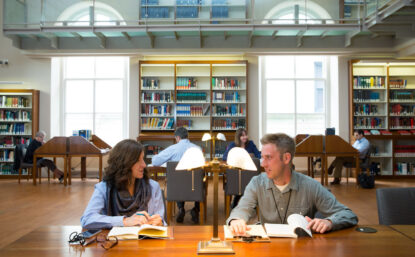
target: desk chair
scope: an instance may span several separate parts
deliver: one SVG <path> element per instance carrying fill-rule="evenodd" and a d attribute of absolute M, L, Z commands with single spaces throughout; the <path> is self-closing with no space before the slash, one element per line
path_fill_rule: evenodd
<path fill-rule="evenodd" d="M 22 169 L 27 169 L 28 173 L 27 180 L 29 180 L 29 170 L 33 176 L 34 169 L 33 164 L 34 163 L 25 163 L 24 161 L 24 157 L 26 153 L 27 147 L 27 145 L 23 144 L 17 144 L 15 148 L 15 169 L 18 169 L 18 183 L 20 184 L 21 177 L 22 173 Z M 41 183 L 41 166 L 38 166 L 36 169 L 37 174 L 39 174 L 39 183 Z M 50 182 L 50 171 L 48 167 L 48 182 Z"/>
<path fill-rule="evenodd" d="M 371 158 L 370 158 L 372 154 L 375 150 L 375 146 L 373 145 L 369 145 L 369 148 L 364 159 L 359 159 L 360 163 L 359 165 L 362 172 L 364 171 L 362 170 L 369 171 L 370 168 Z M 346 181 L 348 185 L 349 176 L 351 175 L 352 169 L 353 168 L 355 168 L 355 163 L 347 163 L 343 166 L 346 167 Z M 357 174 L 356 177 L 357 179 Z"/>
<path fill-rule="evenodd" d="M 230 206 L 231 196 L 242 196 L 244 192 L 246 187 L 252 178 L 253 177 L 261 173 L 260 160 L 257 158 L 252 158 L 257 168 L 257 171 L 249 171 L 234 169 L 227 169 L 225 173 L 224 181 L 225 201 L 225 217 L 228 217 L 230 213 Z"/>
<path fill-rule="evenodd" d="M 178 201 L 185 201 L 200 202 L 199 219 L 201 225 L 203 225 L 205 220 L 206 214 L 206 196 L 205 173 L 203 169 L 196 170 L 192 171 L 183 170 L 177 171 L 175 169 L 178 163 L 179 162 L 167 162 L 167 174 L 166 178 L 167 192 L 167 218 L 166 222 L 170 224 L 174 204 Z"/>
<path fill-rule="evenodd" d="M 376 195 L 378 211 L 379 224 L 384 225 L 415 225 L 415 187 L 410 188 L 381 188 L 376 190 Z"/>

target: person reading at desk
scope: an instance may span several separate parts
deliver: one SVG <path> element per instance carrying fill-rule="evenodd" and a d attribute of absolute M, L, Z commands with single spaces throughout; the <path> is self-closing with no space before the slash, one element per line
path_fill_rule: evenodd
<path fill-rule="evenodd" d="M 247 132 L 248 131 L 244 128 L 238 128 L 235 133 L 235 137 L 234 142 L 231 142 L 226 149 L 222 157 L 225 162 L 227 159 L 228 154 L 231 149 L 235 147 L 241 147 L 245 149 L 250 155 L 252 157 L 254 157 L 260 159 L 261 157 L 261 153 L 257 148 L 255 144 L 251 139 L 250 141 Z M 238 203 L 241 197 L 240 195 L 235 195 L 232 202 L 231 207 L 232 208 L 234 208 Z"/>
<path fill-rule="evenodd" d="M 328 173 L 330 176 L 333 172 L 333 168 L 334 170 L 334 180 L 329 184 L 333 185 L 340 184 L 341 180 L 341 175 L 343 166 L 346 164 L 350 164 L 350 166 L 355 167 L 355 158 L 353 157 L 336 157 L 334 161 L 333 161 L 328 169 Z M 364 133 L 363 130 L 355 130 L 354 133 L 355 142 L 352 146 L 359 151 L 359 158 L 360 160 L 364 160 L 369 149 L 370 145 L 369 141 L 364 137 Z"/>
<path fill-rule="evenodd" d="M 188 138 L 188 132 L 186 128 L 182 127 L 178 127 L 175 132 L 174 135 L 176 142 L 177 143 L 168 147 L 152 158 L 152 166 L 160 166 L 170 161 L 179 162 L 186 150 L 190 148 L 195 147 L 199 148 L 198 146 L 190 142 Z M 192 220 L 195 224 L 199 223 L 199 219 L 200 203 L 195 201 L 194 207 L 191 211 Z M 179 212 L 176 219 L 176 222 L 183 223 L 185 214 L 185 210 L 184 208 L 185 202 L 176 202 L 179 209 Z"/>
<path fill-rule="evenodd" d="M 26 153 L 23 160 L 25 163 L 33 163 L 33 160 L 34 152 L 40 147 L 44 144 L 44 140 L 46 136 L 46 132 L 42 131 L 38 131 L 35 136 L 35 137 L 29 145 L 26 151 Z M 37 158 L 37 166 L 42 167 L 47 167 L 51 170 L 52 170 L 56 178 L 58 178 L 60 183 L 62 183 L 64 178 L 64 173 L 59 169 L 57 167 L 54 162 L 48 159 L 41 158 Z"/>
<path fill-rule="evenodd" d="M 110 228 L 116 226 L 135 226 L 144 224 L 159 225 L 165 224 L 162 219 L 164 216 L 164 208 L 161 189 L 159 185 L 156 181 L 149 179 L 146 169 L 146 165 L 144 161 L 144 148 L 138 141 L 127 139 L 120 142 L 111 150 L 103 181 L 95 185 L 95 189 L 88 205 L 81 219 L 82 228 L 95 229 Z"/>
<path fill-rule="evenodd" d="M 305 216 L 308 222 L 308 228 L 317 233 L 324 233 L 333 230 L 349 227 L 357 224 L 358 220 L 357 216 L 348 208 L 337 201 L 333 194 L 315 180 L 309 177 L 292 170 L 292 162 L 295 151 L 295 143 L 293 139 L 287 135 L 282 133 L 268 134 L 261 139 L 262 147 L 262 166 L 266 169 L 264 173 L 253 178 L 247 186 L 243 195 L 239 203 L 232 211 L 226 222 L 229 225 L 232 232 L 237 235 L 245 235 L 247 228 L 246 222 L 256 215 L 256 208 L 258 205 L 259 211 L 259 218 L 262 224 L 269 223 L 287 224 L 287 217 L 295 213 Z M 324 219 L 314 218 L 314 214 L 318 211 L 325 217 Z"/>

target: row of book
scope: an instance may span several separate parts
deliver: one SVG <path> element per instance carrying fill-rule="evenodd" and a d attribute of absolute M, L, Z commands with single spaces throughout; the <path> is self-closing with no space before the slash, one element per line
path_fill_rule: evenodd
<path fill-rule="evenodd" d="M 391 117 L 390 120 L 391 125 L 390 123 L 391 128 L 409 127 L 412 129 L 414 126 L 414 118 L 412 117 Z"/>
<path fill-rule="evenodd" d="M 378 106 L 375 104 L 355 104 L 354 107 L 354 114 L 357 115 L 374 115 L 378 114 Z"/>
<path fill-rule="evenodd" d="M 191 77 L 177 77 L 176 80 L 176 89 L 182 90 L 183 89 L 196 89 L 197 87 L 197 81 L 195 78 Z"/>
<path fill-rule="evenodd" d="M 24 97 L 6 96 L 4 95 L 0 97 L 0 106 L 3 107 L 15 107 L 19 108 L 24 107 L 30 107 L 30 100 Z"/>
<path fill-rule="evenodd" d="M 412 91 L 391 91 L 390 94 L 390 99 L 393 100 L 414 100 L 414 92 Z"/>
<path fill-rule="evenodd" d="M 375 117 L 354 117 L 354 123 L 357 129 L 362 128 L 360 129 L 371 128 L 378 129 L 382 128 L 385 123 L 383 118 Z"/>
<path fill-rule="evenodd" d="M 169 18 L 169 7 L 141 7 L 141 17 L 144 18 Z"/>
<path fill-rule="evenodd" d="M 228 118 L 226 119 L 217 119 L 213 120 L 213 128 L 216 129 L 232 129 L 245 128 L 245 119 L 232 119 Z"/>
<path fill-rule="evenodd" d="M 392 105 L 391 106 L 391 114 L 394 115 L 414 115 L 415 111 L 415 105 L 410 105 L 398 104 L 394 104 Z"/>
<path fill-rule="evenodd" d="M 197 6 L 177 6 L 176 9 L 176 18 L 198 18 L 199 14 L 199 7 Z"/>
<path fill-rule="evenodd" d="M 353 99 L 356 101 L 379 101 L 380 99 L 380 94 L 381 93 L 377 92 L 362 90 L 355 90 L 353 93 Z"/>
<path fill-rule="evenodd" d="M 158 153 L 162 151 L 162 147 L 157 145 L 146 145 L 146 155 L 155 155 L 160 154 Z"/>
<path fill-rule="evenodd" d="M 207 93 L 205 92 L 177 92 L 177 101 L 206 101 L 207 99 Z"/>
<path fill-rule="evenodd" d="M 229 78 L 225 77 L 226 78 L 214 77 L 216 78 L 212 78 L 212 89 L 239 89 L 240 87 L 240 81 L 237 79 L 233 78 Z"/>
<path fill-rule="evenodd" d="M 160 81 L 156 78 L 152 78 L 146 77 L 141 79 L 141 84 L 143 89 L 159 89 Z"/>
<path fill-rule="evenodd" d="M 86 139 L 87 140 L 91 140 L 92 138 L 92 130 L 86 129 L 82 129 L 80 130 L 73 130 L 72 135 L 75 136 L 80 136 Z"/>
<path fill-rule="evenodd" d="M 227 18 L 229 15 L 229 8 L 226 6 L 212 6 L 212 14 L 211 12 L 212 18 Z"/>
<path fill-rule="evenodd" d="M 142 118 L 141 121 L 142 121 L 141 124 L 143 129 L 172 129 L 174 124 L 174 119 L 172 118 Z"/>
<path fill-rule="evenodd" d="M 415 163 L 413 162 L 396 162 L 395 165 L 396 174 L 399 175 L 415 175 Z"/>
<path fill-rule="evenodd" d="M 30 121 L 31 119 L 31 112 L 29 111 L 24 111 L 20 110 L 16 111 L 6 110 L 0 110 L 0 120 L 5 121 Z"/>
<path fill-rule="evenodd" d="M 13 162 L 14 160 L 14 150 L 7 149 L 3 150 L 0 149 L 0 161 L 2 161 Z"/>
<path fill-rule="evenodd" d="M 353 79 L 353 87 L 356 88 L 385 88 L 385 81 L 386 81 L 384 76 L 355 76 Z"/>
<path fill-rule="evenodd" d="M 413 157 L 414 155 L 415 157 L 415 145 L 395 145 L 394 148 L 394 152 L 397 153 L 411 153 Z M 405 156 L 395 156 L 398 157 L 407 157 Z"/>
<path fill-rule="evenodd" d="M 213 100 L 218 101 L 224 101 L 235 102 L 239 102 L 240 100 L 240 93 L 238 92 L 213 92 Z"/>
<path fill-rule="evenodd" d="M 193 121 L 191 120 L 184 120 L 180 119 L 176 121 L 177 128 L 178 127 L 184 127 L 188 129 L 191 129 L 192 127 L 192 125 Z"/>
<path fill-rule="evenodd" d="M 157 0 L 141 0 L 141 5 L 158 5 L 159 1 Z"/>
<path fill-rule="evenodd" d="M 406 88 L 407 84 L 407 80 L 403 79 L 390 79 L 389 82 L 389 87 L 392 88 Z"/>
<path fill-rule="evenodd" d="M 18 174 L 18 170 L 14 170 L 13 168 L 13 164 L 0 163 L 0 175 L 16 175 Z M 24 175 L 27 175 L 27 171 L 22 171 L 23 176 Z"/>
<path fill-rule="evenodd" d="M 143 92 L 142 95 L 142 102 L 172 102 L 174 98 L 172 92 Z"/>
<path fill-rule="evenodd" d="M 160 105 L 156 105 L 146 104 L 142 110 L 142 115 L 158 115 L 163 116 L 167 115 L 167 116 L 171 115 L 172 107 L 170 104 Z"/>
<path fill-rule="evenodd" d="M 24 134 L 31 134 L 31 124 L 25 123 L 16 123 L 12 124 L 1 124 L 0 127 L 0 134 L 17 134 L 15 135 Z"/>
<path fill-rule="evenodd" d="M 0 140 L 0 148 L 9 147 L 14 147 L 19 144 L 24 144 L 29 145 L 32 140 L 33 139 L 29 136 L 27 137 L 15 136 L 3 136 Z"/>
<path fill-rule="evenodd" d="M 202 106 L 186 104 L 178 104 L 176 107 L 176 114 L 179 116 L 204 116 L 208 115 L 209 109 L 209 105 Z"/>
<path fill-rule="evenodd" d="M 213 115 L 219 116 L 223 115 L 240 116 L 244 115 L 243 105 L 237 104 L 232 104 L 224 106 L 220 105 L 214 105 L 213 108 Z"/>

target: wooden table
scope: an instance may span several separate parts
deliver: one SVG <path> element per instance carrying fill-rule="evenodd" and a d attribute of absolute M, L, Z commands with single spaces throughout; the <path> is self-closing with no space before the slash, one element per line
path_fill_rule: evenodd
<path fill-rule="evenodd" d="M 67 241 L 70 233 L 74 231 L 81 231 L 80 226 L 49 226 L 38 228 L 0 250 L 0 256 L 16 257 L 25 256 L 85 256 L 121 256 L 125 257 L 132 256 L 197 256 L 197 245 L 200 240 L 209 240 L 212 235 L 212 226 L 180 226 L 174 227 L 174 239 L 166 240 L 147 239 L 138 241 L 134 240 L 126 241 L 120 241 L 118 245 L 107 251 L 95 243 L 84 248 L 79 246 L 70 246 Z M 373 225 L 379 232 L 371 234 L 358 232 L 353 228 L 333 232 L 325 234 L 315 234 L 313 238 L 301 238 L 297 239 L 287 238 L 272 238 L 270 243 L 232 243 L 237 256 L 277 256 L 281 257 L 290 256 L 340 257 L 344 256 L 357 257 L 387 257 L 394 256 L 405 257 L 414 256 L 415 250 L 415 244 L 411 239 L 387 226 Z M 223 227 L 219 226 L 219 234 L 223 239 Z"/>
<path fill-rule="evenodd" d="M 391 225 L 390 227 L 395 230 L 401 233 L 415 241 L 415 225 Z"/>

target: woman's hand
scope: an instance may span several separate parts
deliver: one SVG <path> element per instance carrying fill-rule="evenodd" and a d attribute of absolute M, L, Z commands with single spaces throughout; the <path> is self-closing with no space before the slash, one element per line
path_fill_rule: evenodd
<path fill-rule="evenodd" d="M 149 220 L 151 219 L 150 215 L 145 211 L 142 211 L 138 212 L 129 217 L 125 217 L 123 220 L 124 227 L 125 226 L 134 226 L 146 224 L 149 224 Z"/>
<path fill-rule="evenodd" d="M 158 214 L 154 214 L 156 215 L 152 215 L 148 221 L 148 225 L 149 224 L 157 226 L 162 226 L 163 224 L 163 222 L 161 216 Z"/>

